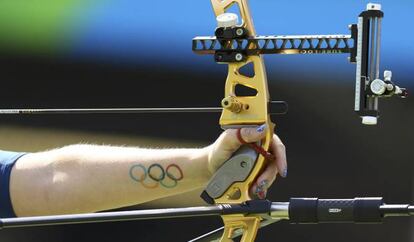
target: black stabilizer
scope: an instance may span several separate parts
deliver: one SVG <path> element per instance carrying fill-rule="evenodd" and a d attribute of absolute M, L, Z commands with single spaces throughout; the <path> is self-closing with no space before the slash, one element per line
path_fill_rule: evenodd
<path fill-rule="evenodd" d="M 383 199 L 381 198 L 356 198 L 355 200 L 354 213 L 354 221 L 357 223 L 379 223 L 381 222 L 383 217 L 381 212 L 379 208 L 380 208 L 380 206 L 384 204 Z"/>
<path fill-rule="evenodd" d="M 289 208 L 289 218 L 292 223 L 318 223 L 317 209 L 318 205 L 318 199 L 316 198 L 292 198 L 290 199 Z"/>
<path fill-rule="evenodd" d="M 246 214 L 244 215 L 253 214 L 269 214 L 271 209 L 272 202 L 268 200 L 252 200 L 250 201 L 246 201 L 245 203 L 241 204 L 237 204 L 231 205 L 227 204 L 223 207 L 223 211 L 222 213 L 223 215 L 230 214 Z"/>
<path fill-rule="evenodd" d="M 291 198 L 289 206 L 289 218 L 292 223 L 320 223 L 343 222 L 366 223 L 377 223 L 382 222 L 383 217 L 379 207 L 384 204 L 382 198 L 366 198 L 344 199 L 328 199 L 306 198 Z"/>
<path fill-rule="evenodd" d="M 270 213 L 272 202 L 268 200 L 251 200 L 245 202 L 245 206 L 249 207 L 250 211 L 249 213 L 252 214 L 266 214 Z"/>

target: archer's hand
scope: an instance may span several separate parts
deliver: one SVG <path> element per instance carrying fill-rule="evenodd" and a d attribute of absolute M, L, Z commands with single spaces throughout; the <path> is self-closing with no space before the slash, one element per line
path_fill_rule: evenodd
<path fill-rule="evenodd" d="M 275 156 L 275 160 L 269 161 L 267 166 L 263 172 L 261 173 L 252 186 L 250 191 L 251 195 L 263 199 L 266 197 L 267 190 L 276 178 L 277 174 L 279 174 L 283 177 L 287 177 L 287 164 L 285 147 L 284 145 L 277 135 L 274 135 L 269 152 L 270 152 Z M 208 159 L 208 164 L 209 172 L 212 174 L 227 160 L 231 157 L 234 152 L 242 145 L 237 137 L 237 129 L 229 129 L 224 131 L 216 141 L 210 148 Z M 266 134 L 266 126 L 261 126 L 257 128 L 242 128 L 241 133 L 242 139 L 248 143 L 258 142 L 264 138 Z"/>

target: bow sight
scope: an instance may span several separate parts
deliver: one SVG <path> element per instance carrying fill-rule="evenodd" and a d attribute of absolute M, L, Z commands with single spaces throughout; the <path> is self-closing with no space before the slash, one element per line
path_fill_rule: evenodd
<path fill-rule="evenodd" d="M 349 25 L 351 35 L 283 35 L 279 36 L 271 35 L 248 37 L 248 31 L 245 27 L 238 25 L 238 15 L 231 13 L 224 13 L 217 17 L 218 27 L 215 31 L 215 36 L 205 36 L 193 38 L 193 51 L 198 54 L 212 54 L 217 63 L 234 63 L 246 61 L 246 56 L 264 54 L 349 54 L 348 60 L 352 63 L 356 63 L 355 102 L 354 109 L 362 119 L 362 124 L 375 125 L 379 116 L 378 99 L 395 95 L 405 98 L 407 94 L 406 90 L 395 85 L 391 80 L 392 72 L 387 70 L 384 73 L 384 80 L 380 79 L 380 56 L 382 19 L 384 15 L 379 4 L 369 3 L 366 10 L 359 15 L 358 24 Z"/>

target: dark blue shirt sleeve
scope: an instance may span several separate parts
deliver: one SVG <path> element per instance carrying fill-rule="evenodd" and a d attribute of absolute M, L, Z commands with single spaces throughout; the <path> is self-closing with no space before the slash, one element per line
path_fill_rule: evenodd
<path fill-rule="evenodd" d="M 16 217 L 13 208 L 11 201 L 10 194 L 9 186 L 10 178 L 11 171 L 16 161 L 26 153 L 4 151 L 0 150 L 0 217 L 5 218 Z"/>

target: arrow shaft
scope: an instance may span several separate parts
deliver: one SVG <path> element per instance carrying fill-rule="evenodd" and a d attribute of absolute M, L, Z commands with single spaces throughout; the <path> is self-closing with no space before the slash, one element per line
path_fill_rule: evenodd
<path fill-rule="evenodd" d="M 58 109 L 0 109 L 0 114 L 9 115 L 29 114 L 33 115 L 48 114 L 123 114 L 156 113 L 218 113 L 222 112 L 222 107 L 189 107 L 187 108 L 80 108 Z"/>

